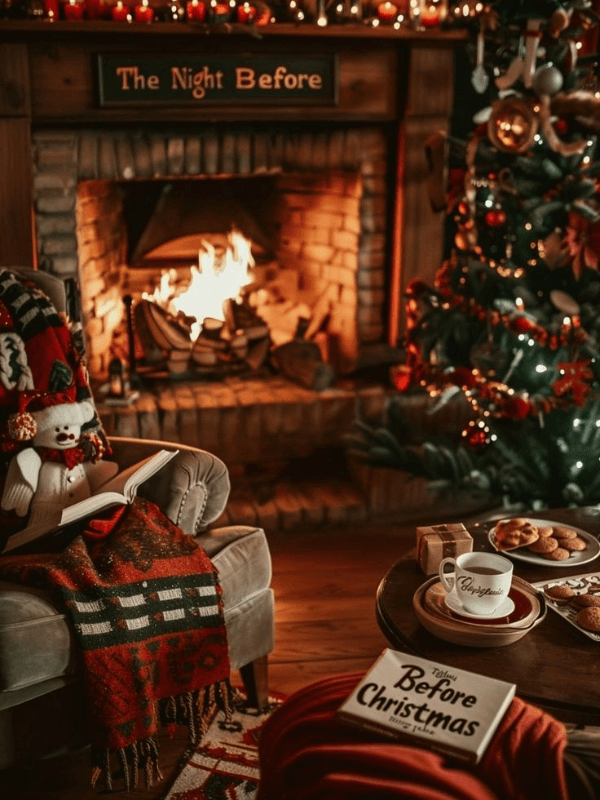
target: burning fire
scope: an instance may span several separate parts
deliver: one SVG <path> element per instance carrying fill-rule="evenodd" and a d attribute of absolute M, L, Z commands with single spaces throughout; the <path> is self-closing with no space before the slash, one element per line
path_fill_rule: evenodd
<path fill-rule="evenodd" d="M 221 250 L 204 240 L 198 255 L 198 268 L 194 265 L 190 266 L 191 280 L 188 287 L 180 293 L 175 285 L 177 275 L 174 268 L 163 273 L 159 285 L 152 294 L 144 293 L 143 298 L 155 302 L 176 316 L 179 312 L 197 320 L 192 326 L 190 336 L 194 342 L 201 331 L 203 321 L 207 318 L 225 320 L 223 305 L 229 299 L 239 300 L 241 289 L 252 281 L 248 271 L 255 263 L 251 253 L 251 242 L 235 229 L 228 233 L 226 246 Z"/>

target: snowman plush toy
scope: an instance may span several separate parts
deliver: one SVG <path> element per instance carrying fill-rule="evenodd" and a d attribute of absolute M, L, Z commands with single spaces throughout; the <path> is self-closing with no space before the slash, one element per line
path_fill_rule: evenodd
<path fill-rule="evenodd" d="M 9 418 L 8 427 L 12 440 L 30 443 L 14 456 L 9 463 L 7 477 L 0 505 L 3 511 L 14 511 L 20 518 L 29 514 L 28 525 L 47 524 L 48 520 L 59 519 L 63 509 L 88 497 L 96 491 L 100 485 L 116 474 L 118 467 L 117 463 L 100 459 L 104 449 L 98 436 L 82 433 L 82 427 L 94 419 L 96 410 L 89 400 L 76 402 L 69 399 L 68 393 L 45 393 L 31 397 L 25 392 L 20 399 L 24 408 Z"/>
<path fill-rule="evenodd" d="M 0 538 L 29 526 L 54 524 L 60 520 L 63 509 L 88 497 L 118 471 L 118 465 L 110 459 L 110 447 L 93 403 L 80 324 L 69 320 L 36 285 L 7 269 L 0 268 Z"/>

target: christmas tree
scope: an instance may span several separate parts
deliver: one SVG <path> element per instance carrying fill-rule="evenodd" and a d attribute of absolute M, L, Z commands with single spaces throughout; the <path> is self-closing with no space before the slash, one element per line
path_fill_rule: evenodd
<path fill-rule="evenodd" d="M 447 251 L 432 286 L 417 280 L 407 287 L 406 361 L 395 373 L 396 397 L 392 399 L 387 426 L 378 427 L 358 419 L 347 443 L 352 453 L 374 464 L 397 468 L 438 481 L 439 485 L 484 492 L 532 508 L 600 504 L 600 151 L 600 97 L 594 39 L 598 18 L 589 0 L 502 0 L 486 4 L 469 0 L 454 7 L 452 19 L 469 30 L 470 81 L 479 106 L 470 117 L 470 131 L 464 141 L 451 140 L 446 215 Z M 402 397 L 417 391 L 429 394 L 436 411 L 460 398 L 469 412 L 459 436 L 420 439 L 402 417 Z"/>

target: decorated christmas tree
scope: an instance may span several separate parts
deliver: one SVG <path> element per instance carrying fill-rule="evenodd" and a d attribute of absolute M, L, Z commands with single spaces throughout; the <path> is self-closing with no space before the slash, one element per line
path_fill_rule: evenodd
<path fill-rule="evenodd" d="M 389 466 L 438 481 L 439 485 L 485 492 L 533 508 L 600 504 L 600 194 L 600 86 L 594 40 L 598 18 L 589 0 L 501 0 L 486 4 L 469 0 L 454 7 L 454 21 L 471 31 L 469 77 L 478 106 L 469 116 L 470 130 L 463 142 L 450 138 L 450 163 L 446 211 L 447 252 L 432 284 L 414 280 L 407 290 L 406 362 L 394 373 L 396 389 L 385 428 L 358 420 L 348 442 L 351 451 L 372 464 Z M 433 418 L 459 399 L 468 411 L 463 428 L 452 440 L 439 425 L 439 436 L 421 440 L 403 418 L 403 398 L 417 391 L 429 396 Z"/>

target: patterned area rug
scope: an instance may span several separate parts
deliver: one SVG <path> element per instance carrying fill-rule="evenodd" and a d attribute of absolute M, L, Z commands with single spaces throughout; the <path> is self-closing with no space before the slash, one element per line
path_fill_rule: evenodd
<path fill-rule="evenodd" d="M 243 703 L 244 697 L 240 691 L 240 701 L 230 723 L 225 720 L 223 712 L 216 713 L 201 744 L 187 759 L 163 800 L 255 800 L 259 783 L 258 742 L 263 725 L 276 708 L 285 700 L 285 695 L 270 692 L 268 709 L 260 714 L 256 709 L 246 708 Z"/>

